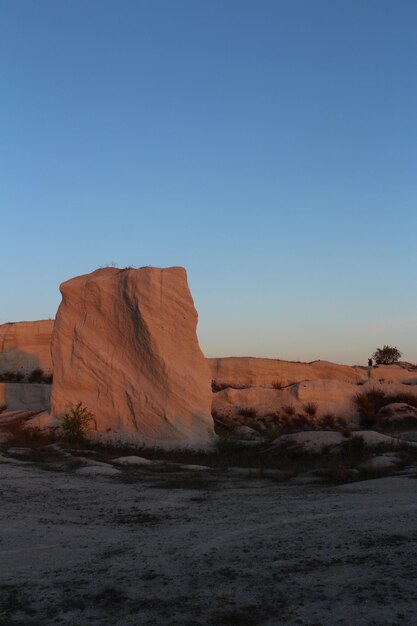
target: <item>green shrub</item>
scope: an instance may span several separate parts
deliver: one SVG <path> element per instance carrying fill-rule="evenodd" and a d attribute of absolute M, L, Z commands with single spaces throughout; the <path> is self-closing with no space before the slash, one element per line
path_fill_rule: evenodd
<path fill-rule="evenodd" d="M 79 402 L 76 406 L 71 408 L 63 417 L 63 425 L 62 425 L 64 437 L 67 441 L 74 442 L 79 442 L 83 440 L 91 423 L 93 423 L 97 431 L 97 424 L 93 413 L 84 406 L 82 402 Z"/>
<path fill-rule="evenodd" d="M 384 345 L 383 348 L 377 348 L 373 355 L 374 360 L 378 364 L 390 364 L 397 363 L 403 354 L 395 347 L 387 345 Z"/>

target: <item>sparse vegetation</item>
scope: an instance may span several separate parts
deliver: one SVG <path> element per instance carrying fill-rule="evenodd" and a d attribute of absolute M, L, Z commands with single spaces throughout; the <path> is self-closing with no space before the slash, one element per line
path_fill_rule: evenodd
<path fill-rule="evenodd" d="M 295 409 L 293 405 L 285 405 L 284 407 L 283 405 L 283 410 L 286 415 L 291 416 L 295 414 Z"/>
<path fill-rule="evenodd" d="M 23 374 L 19 372 L 7 371 L 2 374 L 0 374 L 0 382 L 20 382 L 23 380 L 24 376 Z"/>
<path fill-rule="evenodd" d="M 378 365 L 383 364 L 385 365 L 397 363 L 403 354 L 394 346 L 385 345 L 381 348 L 377 348 L 373 354 L 373 358 Z"/>
<path fill-rule="evenodd" d="M 82 402 L 79 402 L 76 406 L 71 408 L 63 417 L 63 425 L 62 425 L 64 437 L 68 442 L 82 442 L 92 422 L 97 430 L 97 424 L 93 413 L 84 406 Z"/>
<path fill-rule="evenodd" d="M 241 407 L 238 412 L 239 412 L 239 416 L 240 415 L 247 418 L 252 418 L 256 417 L 257 414 L 257 410 L 255 408 L 249 407 Z"/>
<path fill-rule="evenodd" d="M 245 389 L 249 387 L 246 385 L 234 385 L 227 383 L 219 383 L 213 379 L 211 383 L 212 391 L 213 393 L 217 393 L 226 389 Z"/>
<path fill-rule="evenodd" d="M 38 368 L 34 370 L 33 370 L 28 377 L 28 382 L 31 383 L 40 383 L 51 384 L 52 382 L 52 375 L 49 375 L 45 374 L 43 370 L 39 368 Z"/>
<path fill-rule="evenodd" d="M 356 395 L 354 400 L 359 413 L 361 417 L 361 425 L 364 427 L 371 427 L 378 423 L 378 413 L 383 407 L 393 403 L 404 403 L 417 408 L 417 396 L 408 392 L 386 393 L 381 389 L 372 388 L 365 392 Z"/>
<path fill-rule="evenodd" d="M 330 413 L 325 413 L 320 420 L 320 427 L 328 429 L 334 429 L 337 421 L 334 415 Z"/>
<path fill-rule="evenodd" d="M 314 402 L 309 402 L 303 405 L 303 409 L 307 415 L 311 416 L 312 417 L 316 415 L 318 408 L 318 404 Z"/>
<path fill-rule="evenodd" d="M 272 388 L 278 390 L 283 388 L 284 386 L 283 382 L 281 380 L 277 380 L 272 383 Z"/>
<path fill-rule="evenodd" d="M 43 370 L 39 368 L 36 368 L 28 375 L 27 380 L 28 383 L 39 383 L 52 384 L 52 374 L 45 374 Z M 0 374 L 0 382 L 4 382 L 17 383 L 24 382 L 25 378 L 25 374 L 21 372 L 13 371 L 9 370 Z"/>

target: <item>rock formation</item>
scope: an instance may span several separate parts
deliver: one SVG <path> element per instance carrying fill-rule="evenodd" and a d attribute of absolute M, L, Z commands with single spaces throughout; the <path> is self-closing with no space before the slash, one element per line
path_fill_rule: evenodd
<path fill-rule="evenodd" d="M 140 440 L 170 441 L 181 445 L 188 442 L 207 442 L 213 435 L 213 422 L 211 412 L 210 370 L 199 346 L 196 334 L 197 315 L 187 283 L 185 269 L 178 267 L 163 269 L 147 267 L 139 269 L 126 269 L 106 268 L 69 280 L 61 285 L 62 301 L 57 314 L 52 340 L 52 353 L 54 377 L 50 410 L 54 416 L 61 417 L 69 407 L 81 401 L 96 417 L 98 430 L 115 432 L 122 437 Z"/>
<path fill-rule="evenodd" d="M 250 387 L 285 387 L 304 380 L 326 379 L 351 383 L 355 383 L 365 380 L 368 376 L 367 368 L 354 367 L 336 364 L 325 361 L 317 361 L 310 363 L 296 362 L 273 359 L 249 357 L 229 357 L 227 358 L 212 358 L 208 360 L 211 369 L 213 382 L 220 388 L 231 387 L 239 388 Z"/>
<path fill-rule="evenodd" d="M 54 323 L 53 320 L 40 320 L 42 321 L 7 323 L 0 326 L 0 375 L 9 372 L 15 373 L 25 376 L 38 369 L 42 370 L 46 376 L 52 374 L 51 348 L 50 348 L 52 331 Z"/>

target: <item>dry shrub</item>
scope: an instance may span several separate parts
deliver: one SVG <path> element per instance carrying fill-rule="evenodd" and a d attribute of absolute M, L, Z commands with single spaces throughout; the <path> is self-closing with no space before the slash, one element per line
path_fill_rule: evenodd
<path fill-rule="evenodd" d="M 244 417 L 251 418 L 252 418 L 256 417 L 257 413 L 257 410 L 251 407 L 241 407 L 238 412 L 238 414 Z"/>
<path fill-rule="evenodd" d="M 303 409 L 307 415 L 311 416 L 312 417 L 316 415 L 318 408 L 318 404 L 314 402 L 307 402 L 307 403 L 303 405 Z"/>
<path fill-rule="evenodd" d="M 354 399 L 356 406 L 361 417 L 361 425 L 368 427 L 375 425 L 376 421 L 376 415 L 381 407 L 385 405 L 385 394 L 382 390 L 376 389 L 371 389 L 361 394 L 357 394 Z"/>
<path fill-rule="evenodd" d="M 83 440 L 91 423 L 94 423 L 96 430 L 97 428 L 97 424 L 93 413 L 84 406 L 82 402 L 80 402 L 74 407 L 73 407 L 64 415 L 62 428 L 65 439 L 71 442 L 79 442 Z"/>
<path fill-rule="evenodd" d="M 28 378 L 28 382 L 32 383 L 36 383 L 51 384 L 53 378 L 51 373 L 50 375 L 43 373 L 45 372 L 41 369 L 39 368 L 32 371 Z"/>
<path fill-rule="evenodd" d="M 284 413 L 289 416 L 293 416 L 295 413 L 295 409 L 293 405 L 284 405 L 283 408 Z"/>
<path fill-rule="evenodd" d="M 409 392 L 399 392 L 397 393 L 390 393 L 385 396 L 384 406 L 388 404 L 395 403 L 404 403 L 417 408 L 417 395 L 413 394 Z"/>
<path fill-rule="evenodd" d="M 417 408 L 417 395 L 408 392 L 386 393 L 382 390 L 378 389 L 371 389 L 361 394 L 357 394 L 354 399 L 356 406 L 361 417 L 361 425 L 367 427 L 373 426 L 380 420 L 377 416 L 380 409 L 392 403 L 404 403 Z"/>
<path fill-rule="evenodd" d="M 24 379 L 24 375 L 18 372 L 8 371 L 7 371 L 0 375 L 0 382 L 20 382 Z"/>
<path fill-rule="evenodd" d="M 333 429 L 336 425 L 337 420 L 336 420 L 335 416 L 331 413 L 325 413 L 320 420 L 320 426 L 324 428 L 329 428 Z"/>

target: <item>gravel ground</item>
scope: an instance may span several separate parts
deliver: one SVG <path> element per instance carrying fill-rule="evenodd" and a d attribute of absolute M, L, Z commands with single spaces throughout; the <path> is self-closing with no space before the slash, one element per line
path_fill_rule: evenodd
<path fill-rule="evenodd" d="M 106 472 L 106 466 L 87 459 L 56 455 L 45 461 L 25 462 L 25 450 L 17 450 L 13 455 L 0 457 L 0 626 L 64 624 L 69 625 L 227 625 L 240 626 L 290 624 L 310 625 L 417 624 L 417 507 L 415 470 L 396 476 L 338 486 L 281 482 L 277 479 L 159 465 L 119 468 L 114 474 Z M 79 473 L 80 467 L 90 467 L 88 473 Z"/>

